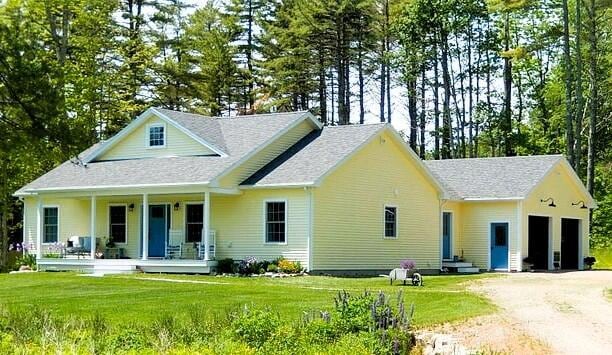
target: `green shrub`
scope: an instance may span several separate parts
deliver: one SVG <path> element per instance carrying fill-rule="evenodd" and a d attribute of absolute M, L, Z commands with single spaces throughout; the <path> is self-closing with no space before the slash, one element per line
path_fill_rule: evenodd
<path fill-rule="evenodd" d="M 226 259 L 222 259 L 217 262 L 217 272 L 220 273 L 236 273 L 234 260 L 231 258 L 224 258 Z"/>
<path fill-rule="evenodd" d="M 274 264 L 273 265 L 272 263 L 267 266 L 267 271 L 270 272 L 274 272 L 274 273 L 278 271 L 278 266 Z"/>
<path fill-rule="evenodd" d="M 143 331 L 142 327 L 138 327 L 137 325 L 128 325 L 120 328 L 111 334 L 109 335 L 108 342 L 109 351 L 112 353 L 116 353 L 120 351 L 126 351 L 143 349 L 147 347 L 146 333 Z"/>
<path fill-rule="evenodd" d="M 230 317 L 232 320 L 231 327 L 235 335 L 240 339 L 244 341 L 249 345 L 255 348 L 261 348 L 264 344 L 272 335 L 280 325 L 280 320 L 278 315 L 268 310 L 251 309 L 245 306 L 242 311 L 231 314 Z"/>

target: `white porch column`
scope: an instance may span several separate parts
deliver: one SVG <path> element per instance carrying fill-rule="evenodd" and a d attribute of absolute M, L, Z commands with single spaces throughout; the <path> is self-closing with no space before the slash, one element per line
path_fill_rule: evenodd
<path fill-rule="evenodd" d="M 143 200 L 142 211 L 143 215 L 142 228 L 142 260 L 148 260 L 148 242 L 149 220 L 148 195 L 148 194 L 144 192 L 143 196 Z"/>
<path fill-rule="evenodd" d="M 42 256 L 42 239 L 43 235 L 42 231 L 43 223 L 42 218 L 43 220 L 43 213 L 42 200 L 40 196 L 39 196 L 37 200 L 37 229 L 36 227 L 37 232 L 36 243 L 36 258 L 41 260 Z"/>
<path fill-rule="evenodd" d="M 96 226 L 96 196 L 92 194 L 91 198 L 91 202 L 90 207 L 91 205 L 90 218 L 90 237 L 91 241 L 90 250 L 90 255 L 91 259 L 95 259 L 96 247 L 96 238 L 95 234 Z"/>
<path fill-rule="evenodd" d="M 204 228 L 204 260 L 206 261 L 210 260 L 210 227 L 209 229 L 210 221 L 210 192 L 206 190 L 205 194 L 204 207 L 204 222 L 203 220 Z"/>

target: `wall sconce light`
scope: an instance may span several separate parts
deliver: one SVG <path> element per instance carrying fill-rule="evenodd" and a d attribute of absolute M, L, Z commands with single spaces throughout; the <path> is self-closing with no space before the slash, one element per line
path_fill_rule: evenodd
<path fill-rule="evenodd" d="M 550 197 L 546 199 L 541 199 L 540 202 L 542 203 L 546 202 L 551 201 L 548 205 L 550 207 L 556 207 L 556 203 L 555 205 L 554 200 L 552 197 Z"/>
<path fill-rule="evenodd" d="M 581 205 L 580 209 L 587 209 L 589 208 L 585 205 L 584 200 L 583 202 L 582 200 L 575 203 L 570 204 L 573 206 L 577 206 Z"/>
<path fill-rule="evenodd" d="M 180 207 L 180 206 L 179 202 L 176 202 L 173 207 L 174 207 L 174 211 L 178 211 Z"/>
<path fill-rule="evenodd" d="M 133 211 L 135 206 L 134 205 L 132 202 L 128 207 L 129 212 L 132 212 Z"/>

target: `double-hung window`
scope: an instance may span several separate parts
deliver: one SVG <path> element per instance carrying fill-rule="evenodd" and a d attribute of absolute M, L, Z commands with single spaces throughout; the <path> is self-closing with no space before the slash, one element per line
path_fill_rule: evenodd
<path fill-rule="evenodd" d="M 203 220 L 204 211 L 203 204 L 186 204 L 186 242 L 201 242 L 202 238 Z"/>
<path fill-rule="evenodd" d="M 118 243 L 127 243 L 127 221 L 126 206 L 122 205 L 121 206 L 117 205 L 118 206 L 109 206 L 109 237 L 111 237 L 113 242 Z"/>
<path fill-rule="evenodd" d="M 59 226 L 59 211 L 58 207 L 43 207 L 43 243 L 54 243 L 58 242 Z"/>
<path fill-rule="evenodd" d="M 384 234 L 385 238 L 397 238 L 397 207 L 389 206 L 384 206 Z"/>
<path fill-rule="evenodd" d="M 153 124 L 148 126 L 148 147 L 164 147 L 166 144 L 166 139 L 165 124 Z"/>
<path fill-rule="evenodd" d="M 265 201 L 265 239 L 266 243 L 280 243 L 278 244 L 286 243 L 287 219 L 287 211 L 286 209 L 287 205 L 285 201 Z"/>

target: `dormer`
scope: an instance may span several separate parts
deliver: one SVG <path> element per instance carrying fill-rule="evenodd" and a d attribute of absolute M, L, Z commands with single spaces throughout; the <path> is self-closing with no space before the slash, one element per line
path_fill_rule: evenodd
<path fill-rule="evenodd" d="M 105 142 L 88 157 L 84 162 L 122 160 L 148 158 L 156 158 L 186 156 L 226 156 L 223 151 L 165 115 L 159 110 L 152 108 L 142 114 L 109 140 Z M 203 116 L 202 120 L 210 119 Z"/>

